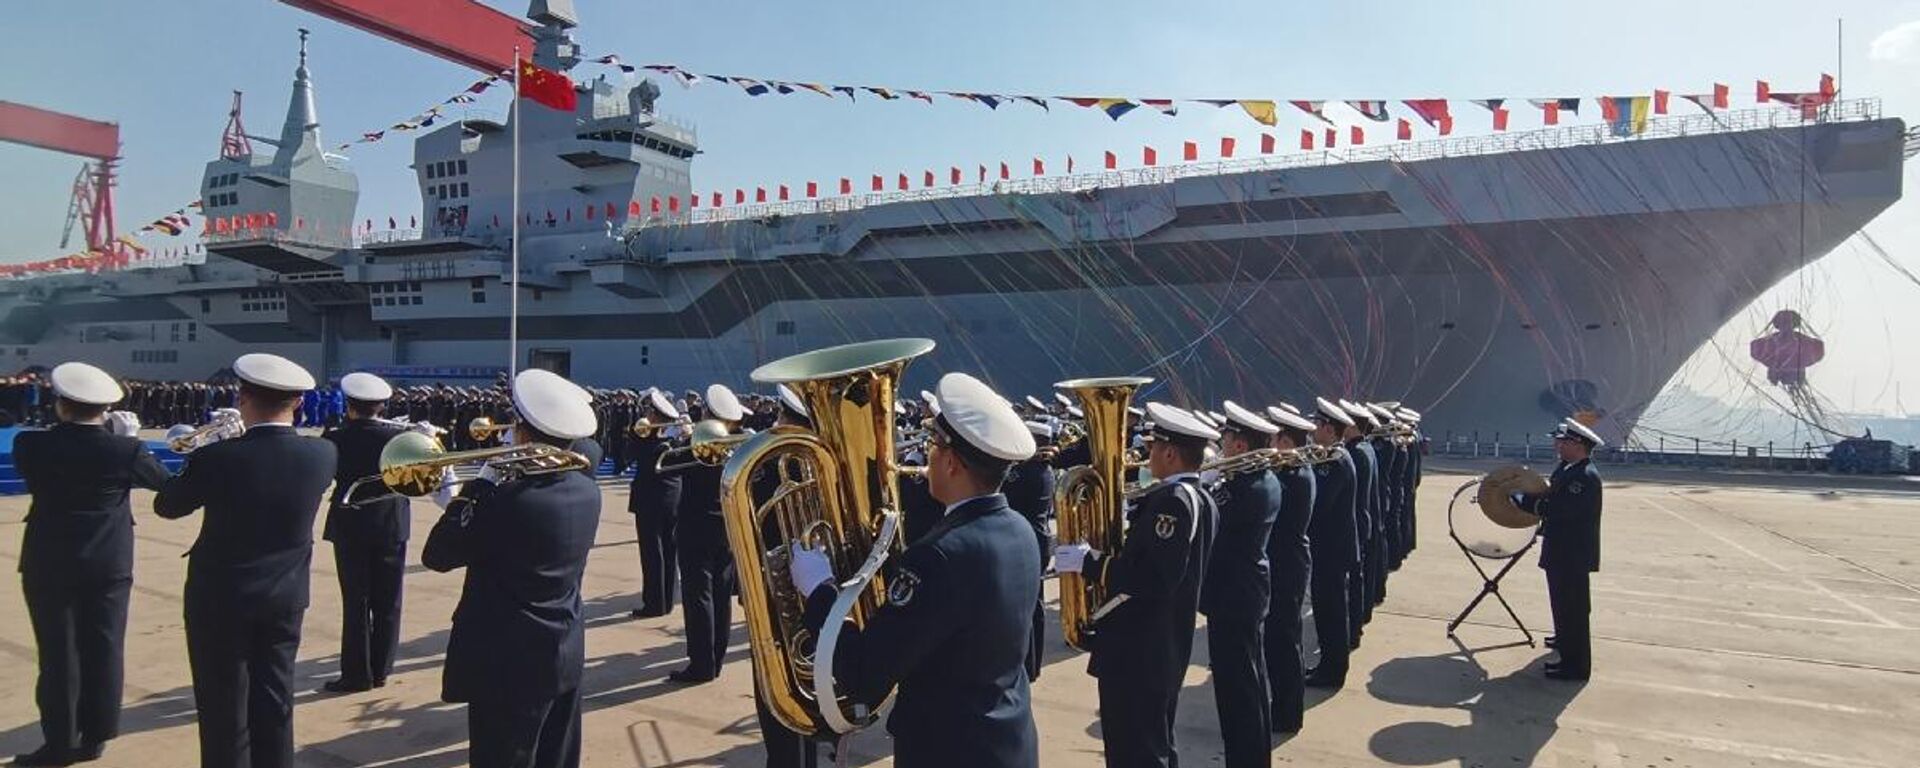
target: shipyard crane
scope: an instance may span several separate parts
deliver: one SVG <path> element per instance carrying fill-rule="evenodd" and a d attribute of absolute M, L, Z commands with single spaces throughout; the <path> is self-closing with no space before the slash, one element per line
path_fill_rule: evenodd
<path fill-rule="evenodd" d="M 90 253 L 107 255 L 123 263 L 135 253 L 135 247 L 119 238 L 114 225 L 113 189 L 116 183 L 115 169 L 120 157 L 119 127 L 117 123 L 93 120 L 0 99 L 0 141 L 13 143 L 80 156 L 87 159 L 73 185 L 67 221 L 60 246 L 66 247 L 77 222 L 85 234 L 87 249 Z"/>
<path fill-rule="evenodd" d="M 514 70 L 513 50 L 517 46 L 524 56 L 534 50 L 534 29 L 525 22 L 473 0 L 280 0 L 285 4 L 354 27 L 489 75 Z M 534 0 L 528 17 L 546 24 L 551 19 L 571 26 L 574 20 L 571 0 Z"/>

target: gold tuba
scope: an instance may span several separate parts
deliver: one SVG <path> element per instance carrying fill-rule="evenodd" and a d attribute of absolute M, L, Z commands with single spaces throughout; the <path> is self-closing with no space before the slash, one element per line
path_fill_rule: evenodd
<path fill-rule="evenodd" d="M 1086 421 L 1081 433 L 1089 448 L 1090 464 L 1068 469 L 1056 488 L 1054 503 L 1060 543 L 1083 542 L 1104 553 L 1118 552 L 1122 542 L 1124 472 L 1128 464 L 1127 409 L 1135 392 L 1153 379 L 1138 377 L 1118 377 L 1069 380 L 1054 385 L 1079 396 Z M 1075 648 L 1086 650 L 1095 618 L 1108 597 L 1107 585 L 1096 577 L 1075 573 L 1060 573 L 1061 617 L 1064 640 Z"/>
<path fill-rule="evenodd" d="M 721 506 L 736 566 L 758 688 L 767 707 L 784 726 L 798 733 L 823 737 L 852 732 L 876 722 L 891 705 L 893 693 L 871 708 L 839 693 L 833 674 L 833 653 L 845 618 L 863 626 L 885 596 L 879 565 L 903 547 L 896 534 L 899 504 L 893 406 L 905 365 L 935 346 L 927 339 L 891 339 L 852 344 L 808 352 L 763 365 L 750 374 L 756 382 L 788 384 L 807 405 L 815 430 L 784 426 L 753 436 L 731 453 L 721 478 Z M 790 548 L 798 541 L 823 549 L 832 561 L 839 595 L 816 641 L 802 622 L 806 598 L 792 588 L 788 570 Z M 769 471 L 778 482 L 769 499 L 755 501 L 754 482 Z"/>

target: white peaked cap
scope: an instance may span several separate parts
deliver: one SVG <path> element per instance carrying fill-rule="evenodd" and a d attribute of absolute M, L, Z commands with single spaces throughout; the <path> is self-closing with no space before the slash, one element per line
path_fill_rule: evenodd
<path fill-rule="evenodd" d="M 1381 401 L 1377 404 L 1391 411 L 1397 411 L 1402 404 L 1400 401 Z"/>
<path fill-rule="evenodd" d="M 1296 415 L 1301 415 L 1302 411 L 1297 407 L 1285 401 L 1281 401 L 1277 403 L 1277 407 L 1283 410 Z"/>
<path fill-rule="evenodd" d="M 1277 407 L 1271 406 L 1266 409 L 1270 420 L 1281 427 L 1311 432 L 1316 427 L 1312 422 L 1296 413 Z"/>
<path fill-rule="evenodd" d="M 937 396 L 933 393 L 923 389 L 920 394 L 922 400 L 931 413 L 937 415 L 939 412 L 939 402 Z"/>
<path fill-rule="evenodd" d="M 1052 425 L 1045 422 L 1031 421 L 1026 421 L 1025 424 L 1030 433 L 1036 437 L 1049 438 L 1053 437 L 1054 431 Z"/>
<path fill-rule="evenodd" d="M 1338 405 L 1322 397 L 1318 397 L 1315 402 L 1317 410 L 1328 419 L 1346 426 L 1353 426 L 1355 423 L 1351 415 Z"/>
<path fill-rule="evenodd" d="M 235 360 L 232 366 L 235 375 L 243 381 L 266 389 L 296 393 L 309 391 L 315 388 L 315 379 L 307 370 L 292 361 L 280 356 L 266 353 L 250 353 L 241 356 Z"/>
<path fill-rule="evenodd" d="M 1074 401 L 1065 394 L 1060 392 L 1055 392 L 1053 395 L 1056 401 L 1063 406 L 1072 406 Z"/>
<path fill-rule="evenodd" d="M 896 400 L 893 404 L 893 410 L 896 415 L 901 415 L 903 416 L 907 414 L 907 410 L 903 402 L 897 401 Z"/>
<path fill-rule="evenodd" d="M 1344 399 L 1338 400 L 1338 405 L 1351 416 L 1356 419 L 1364 419 L 1372 423 L 1377 417 L 1370 411 L 1366 408 L 1356 403 Z"/>
<path fill-rule="evenodd" d="M 1033 434 L 1008 402 L 984 383 L 964 373 L 948 373 L 939 380 L 936 391 L 942 422 L 954 438 L 991 457 L 1012 462 L 1023 461 L 1031 457 L 1037 449 Z"/>
<path fill-rule="evenodd" d="M 364 372 L 353 372 L 341 377 L 340 388 L 347 398 L 365 402 L 383 402 L 389 400 L 393 394 L 392 386 L 379 376 Z"/>
<path fill-rule="evenodd" d="M 669 419 L 678 419 L 681 415 L 677 407 L 665 393 L 657 389 L 652 389 L 647 396 L 650 405 L 663 416 Z"/>
<path fill-rule="evenodd" d="M 1084 419 L 1085 415 L 1083 409 L 1076 405 L 1068 405 L 1066 411 L 1071 417 Z"/>
<path fill-rule="evenodd" d="M 1279 432 L 1279 427 L 1257 414 L 1231 401 L 1224 401 L 1222 407 L 1227 421 L 1232 426 L 1242 431 L 1251 431 L 1269 435 Z"/>
<path fill-rule="evenodd" d="M 1417 424 L 1421 419 L 1421 415 L 1416 411 L 1410 408 L 1400 407 L 1397 412 L 1397 415 L 1401 420 Z"/>
<path fill-rule="evenodd" d="M 777 389 L 780 400 L 783 406 L 802 417 L 810 417 L 810 413 L 796 392 L 785 384 L 778 384 Z"/>
<path fill-rule="evenodd" d="M 1590 447 L 1597 448 L 1604 445 L 1604 441 L 1592 429 L 1572 418 L 1567 418 L 1562 421 L 1555 433 L 1556 436 L 1564 435 L 1577 437 L 1589 443 Z"/>
<path fill-rule="evenodd" d="M 1039 399 L 1032 395 L 1027 395 L 1025 399 L 1029 406 L 1038 410 L 1046 410 L 1047 406 Z"/>
<path fill-rule="evenodd" d="M 1382 423 L 1394 421 L 1396 418 L 1392 411 L 1376 403 L 1367 403 L 1364 407 L 1369 411 Z"/>
<path fill-rule="evenodd" d="M 597 430 L 597 420 L 591 405 L 578 396 L 579 387 L 555 373 L 541 369 L 526 369 L 514 378 L 512 393 L 515 408 L 520 418 L 539 432 L 560 439 L 571 440 L 592 436 Z"/>
<path fill-rule="evenodd" d="M 90 405 L 111 405 L 123 399 L 124 392 L 112 376 L 99 368 L 82 362 L 67 362 L 57 366 L 49 373 L 50 385 L 58 396 L 78 403 Z"/>
<path fill-rule="evenodd" d="M 1147 403 L 1146 409 L 1149 417 L 1153 423 L 1155 431 L 1164 432 L 1174 435 L 1206 441 L 1218 440 L 1221 436 L 1219 432 L 1200 419 L 1196 413 L 1158 402 Z"/>
<path fill-rule="evenodd" d="M 704 399 L 708 415 L 726 421 L 739 421 L 745 418 L 745 410 L 735 393 L 723 384 L 716 383 L 709 386 L 706 390 Z"/>

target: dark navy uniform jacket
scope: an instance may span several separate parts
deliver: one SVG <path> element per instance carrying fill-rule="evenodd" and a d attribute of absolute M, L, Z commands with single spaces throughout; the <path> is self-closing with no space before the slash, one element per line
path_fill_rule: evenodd
<path fill-rule="evenodd" d="M 357 506 L 343 506 L 345 492 L 355 480 L 379 474 L 379 455 L 389 440 L 405 430 L 400 427 L 367 419 L 350 419 L 337 428 L 328 431 L 322 436 L 336 446 L 338 459 L 330 505 L 323 528 L 323 538 L 328 541 L 343 544 L 389 547 L 405 543 L 410 537 L 410 504 L 407 498 L 398 496 L 365 502 Z M 360 498 L 370 499 L 386 491 L 383 485 L 373 484 L 358 491 Z"/>
<path fill-rule="evenodd" d="M 1109 601 L 1122 594 L 1129 596 L 1096 623 L 1089 672 L 1097 677 L 1136 677 L 1154 691 L 1177 685 L 1190 656 L 1200 591 L 1217 524 L 1217 514 L 1208 494 L 1198 488 L 1198 475 L 1189 475 L 1152 493 L 1131 506 L 1121 551 L 1087 559 L 1086 572 L 1102 574 L 1108 587 Z"/>
<path fill-rule="evenodd" d="M 1549 491 L 1543 495 L 1529 495 L 1522 499 L 1522 506 L 1531 509 L 1542 518 L 1541 535 L 1543 539 L 1540 567 L 1549 570 L 1598 572 L 1600 557 L 1600 522 L 1602 499 L 1601 477 L 1588 459 L 1570 463 L 1562 462 L 1551 476 Z"/>
<path fill-rule="evenodd" d="M 443 700 L 464 703 L 480 696 L 539 702 L 579 686 L 584 660 L 584 626 L 580 585 L 599 520 L 601 497 L 596 483 L 583 472 L 531 476 L 502 486 L 478 480 L 465 484 L 458 498 L 431 530 L 422 555 L 423 565 L 438 572 L 467 568 L 461 597 L 453 615 L 443 681 Z"/>
<path fill-rule="evenodd" d="M 1243 472 L 1221 482 L 1212 494 L 1219 511 L 1218 530 L 1202 587 L 1200 611 L 1214 621 L 1229 620 L 1249 623 L 1262 620 L 1267 611 L 1271 592 L 1271 577 L 1268 544 L 1282 501 L 1280 485 L 1271 472 L 1262 470 L 1255 472 Z"/>
<path fill-rule="evenodd" d="M 1341 571 L 1351 569 L 1360 562 L 1355 493 L 1355 466 L 1348 451 L 1339 449 L 1339 458 L 1314 465 L 1316 489 L 1314 507 L 1308 529 L 1313 565 Z"/>
<path fill-rule="evenodd" d="M 1048 463 L 1037 461 L 1028 461 L 1013 465 L 1002 488 L 1009 506 L 1027 520 L 1032 527 L 1039 543 L 1043 561 L 1049 554 L 1047 522 L 1053 515 L 1054 474 Z"/>
<path fill-rule="evenodd" d="M 1307 584 L 1313 560 L 1311 555 L 1309 531 L 1316 503 L 1316 476 L 1312 469 L 1305 467 L 1294 467 L 1275 472 L 1281 491 L 1279 512 L 1267 542 L 1267 549 L 1272 571 L 1272 581 L 1276 588 L 1302 589 Z"/>
<path fill-rule="evenodd" d="M 907 548 L 888 586 L 888 600 L 860 631 L 847 624 L 835 653 L 835 676 L 843 691 L 870 705 L 879 701 L 890 686 L 899 685 L 888 728 L 895 740 L 896 761 L 902 768 L 1002 766 L 1038 766 L 1036 739 L 1025 662 L 1042 572 L 1030 525 L 1008 506 L 1003 495 L 971 499 L 940 519 L 924 537 Z M 809 597 L 805 621 L 816 630 L 824 624 L 836 594 L 830 584 L 815 590 Z"/>
<path fill-rule="evenodd" d="M 319 438 L 301 436 L 290 426 L 259 425 L 240 436 L 202 447 L 191 454 L 182 472 L 165 482 L 153 502 L 157 515 L 173 520 L 205 507 L 199 535 L 191 548 L 186 587 L 186 601 L 267 612 L 283 612 L 307 608 L 314 520 L 324 493 L 336 474 L 337 454 L 334 444 Z"/>
<path fill-rule="evenodd" d="M 137 438 L 112 435 L 104 425 L 61 423 L 45 431 L 24 431 L 17 434 L 13 448 L 14 463 L 32 497 L 26 520 L 18 571 L 40 578 L 58 578 L 79 582 L 110 581 L 131 576 L 134 547 L 129 492 L 132 486 L 158 490 L 169 474 Z"/>
<path fill-rule="evenodd" d="M 654 471 L 662 455 L 672 448 L 671 440 L 659 437 L 642 438 L 630 438 L 631 455 L 636 467 L 635 473 L 630 485 L 629 512 L 639 513 L 647 506 L 657 505 L 669 515 L 673 514 L 679 503 L 682 491 L 682 473 L 662 473 Z"/>
<path fill-rule="evenodd" d="M 1370 443 L 1364 439 L 1348 444 L 1348 451 L 1353 469 L 1355 521 L 1363 543 L 1376 529 L 1379 510 L 1380 475 L 1378 457 Z"/>

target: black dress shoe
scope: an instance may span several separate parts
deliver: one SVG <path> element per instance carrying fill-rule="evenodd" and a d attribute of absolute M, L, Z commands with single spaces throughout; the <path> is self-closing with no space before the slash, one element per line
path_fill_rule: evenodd
<path fill-rule="evenodd" d="M 653 618 L 666 616 L 670 613 L 670 609 L 644 605 L 639 608 L 631 611 L 630 615 L 634 618 Z"/>
<path fill-rule="evenodd" d="M 97 759 L 100 754 L 99 745 L 91 745 L 95 748 L 90 755 L 86 754 L 86 749 L 76 750 L 58 749 L 45 745 L 32 752 L 16 756 L 10 765 L 43 767 L 50 766 L 68 766 L 81 761 Z"/>
<path fill-rule="evenodd" d="M 698 673 L 689 668 L 670 673 L 667 679 L 671 682 L 690 685 L 710 682 L 717 678 L 717 675 Z"/>
<path fill-rule="evenodd" d="M 322 690 L 331 693 L 355 693 L 364 692 L 372 689 L 375 685 L 365 682 L 349 681 L 342 678 L 328 681 L 322 685 Z"/>
<path fill-rule="evenodd" d="M 1344 680 L 1335 678 L 1329 674 L 1323 674 L 1316 670 L 1316 671 L 1307 675 L 1304 679 L 1304 685 L 1309 688 L 1339 690 L 1344 686 Z"/>
<path fill-rule="evenodd" d="M 1587 671 L 1577 671 L 1555 665 L 1549 665 L 1544 672 L 1545 677 L 1556 680 L 1579 681 L 1585 681 L 1589 679 L 1591 673 Z"/>
<path fill-rule="evenodd" d="M 371 684 L 374 689 L 383 688 L 387 685 L 388 681 L 386 678 L 375 678 Z"/>

